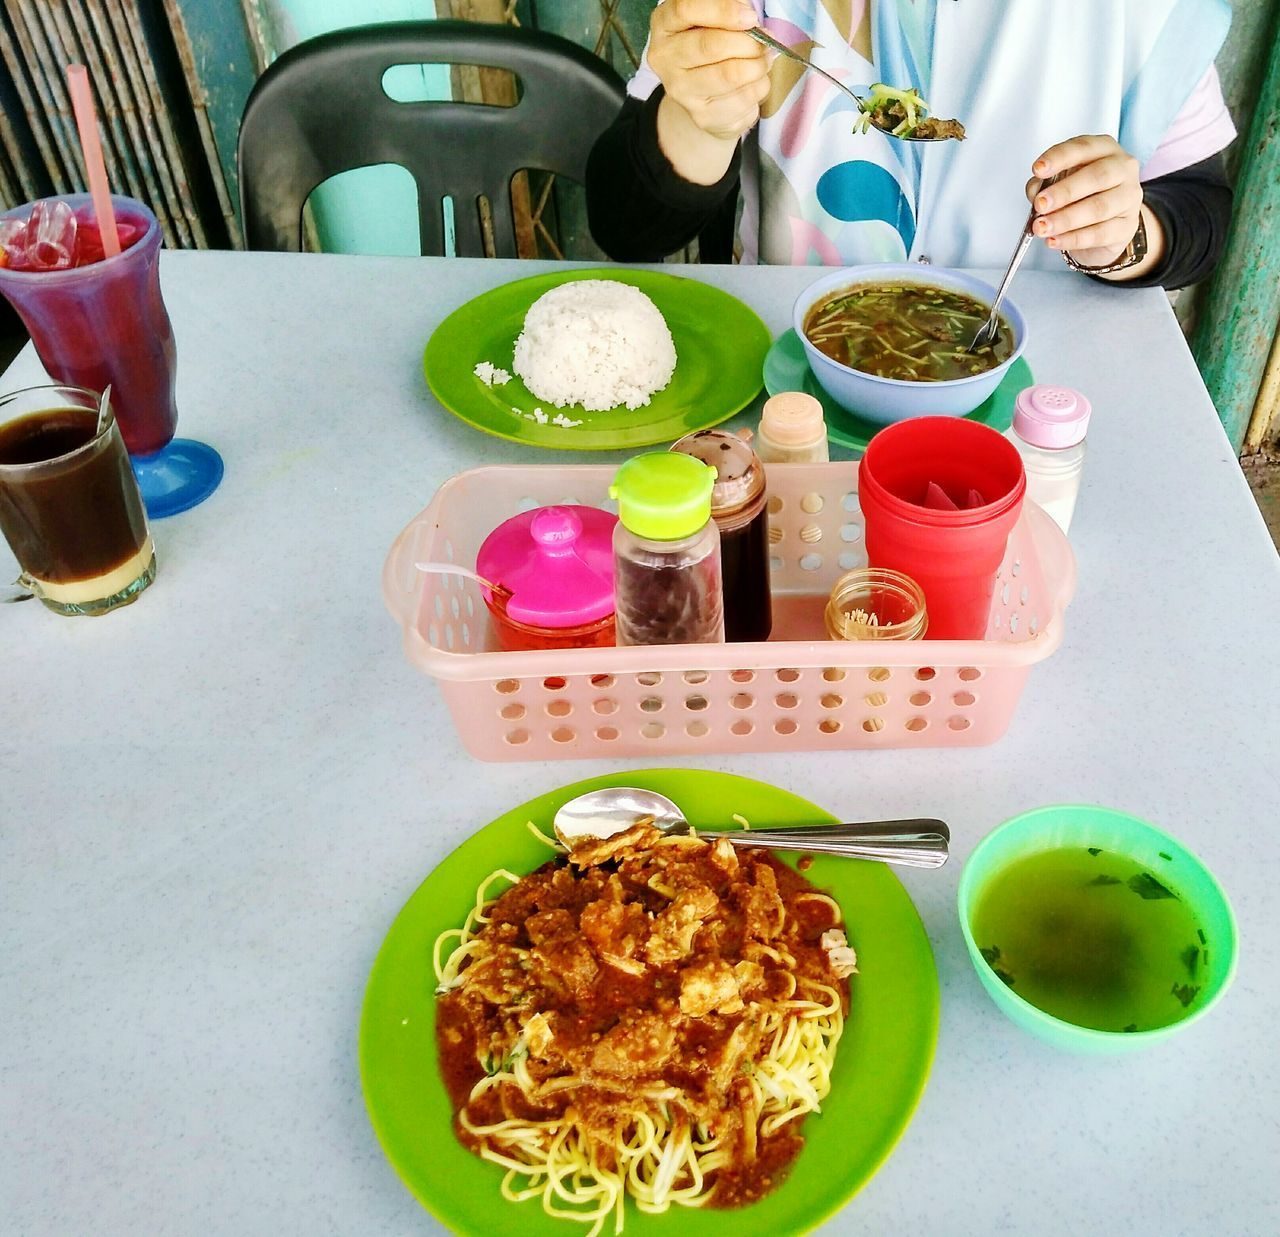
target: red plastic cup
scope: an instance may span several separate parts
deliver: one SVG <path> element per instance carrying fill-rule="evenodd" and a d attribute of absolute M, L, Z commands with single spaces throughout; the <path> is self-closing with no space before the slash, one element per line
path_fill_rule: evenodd
<path fill-rule="evenodd" d="M 996 577 L 1013 527 L 1020 513 L 1027 486 L 1018 450 L 1001 434 L 979 423 L 959 417 L 919 417 L 886 427 L 870 441 L 859 468 L 859 498 L 865 525 L 865 540 L 869 566 L 896 569 L 914 579 L 924 591 L 929 618 L 927 639 L 982 639 L 986 632 Z M 956 504 L 956 509 L 925 504 L 931 483 L 942 488 Z M 968 505 L 978 495 L 985 501 L 980 506 Z"/>

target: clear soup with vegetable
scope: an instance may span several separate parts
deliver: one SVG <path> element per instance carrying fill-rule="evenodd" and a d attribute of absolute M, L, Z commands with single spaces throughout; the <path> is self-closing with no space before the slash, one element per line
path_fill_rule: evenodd
<path fill-rule="evenodd" d="M 998 366 L 1011 355 L 1015 343 L 1013 330 L 1002 315 L 993 342 L 972 353 L 967 350 L 991 309 L 966 293 L 920 283 L 902 282 L 854 285 L 831 293 L 808 311 L 803 329 L 810 342 L 827 356 L 858 371 L 886 378 L 925 382 L 967 378 Z"/>

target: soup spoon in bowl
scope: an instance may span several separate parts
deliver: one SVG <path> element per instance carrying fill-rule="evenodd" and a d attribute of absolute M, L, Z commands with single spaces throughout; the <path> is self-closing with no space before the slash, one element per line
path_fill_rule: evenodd
<path fill-rule="evenodd" d="M 949 831 L 944 821 L 928 818 L 863 823 L 801 826 L 744 830 L 697 829 L 698 837 L 726 837 L 733 845 L 858 858 L 912 867 L 937 868 L 948 860 Z M 692 833 L 692 827 L 674 801 L 656 792 L 632 787 L 613 787 L 588 792 L 565 803 L 556 811 L 553 823 L 557 837 L 568 846 L 584 838 L 607 838 L 638 824 L 651 824 L 663 832 L 680 835 Z"/>

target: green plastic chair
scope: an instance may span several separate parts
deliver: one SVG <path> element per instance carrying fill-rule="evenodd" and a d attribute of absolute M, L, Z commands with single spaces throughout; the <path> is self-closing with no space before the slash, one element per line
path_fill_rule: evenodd
<path fill-rule="evenodd" d="M 254 250 L 301 251 L 303 206 L 311 192 L 327 178 L 356 168 L 391 163 L 408 169 L 417 186 L 422 254 L 445 254 L 444 198 L 453 200 L 455 245 L 458 256 L 485 256 L 479 199 L 489 202 L 496 257 L 517 257 L 510 184 L 518 170 L 540 170 L 581 182 L 594 140 L 615 118 L 625 95 L 622 79 L 599 58 L 558 35 L 465 20 L 389 23 L 340 31 L 305 41 L 283 54 L 257 81 L 242 115 L 238 149 L 240 199 L 247 246 Z M 396 102 L 384 92 L 383 74 L 394 65 L 460 64 L 507 69 L 517 78 L 519 99 L 513 107 L 443 101 Z"/>

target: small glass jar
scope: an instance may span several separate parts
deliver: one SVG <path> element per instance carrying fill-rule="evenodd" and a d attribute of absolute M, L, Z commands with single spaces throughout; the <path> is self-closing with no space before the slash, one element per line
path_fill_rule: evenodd
<path fill-rule="evenodd" d="M 927 629 L 927 615 L 924 592 L 915 581 L 900 572 L 882 568 L 862 568 L 846 573 L 834 586 L 824 613 L 826 631 L 832 640 L 918 640 L 923 638 Z"/>

